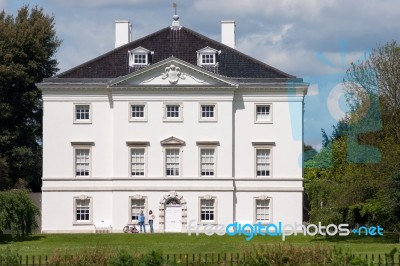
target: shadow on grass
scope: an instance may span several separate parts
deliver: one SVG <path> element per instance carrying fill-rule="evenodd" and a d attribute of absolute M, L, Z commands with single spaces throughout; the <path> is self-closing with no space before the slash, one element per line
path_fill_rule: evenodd
<path fill-rule="evenodd" d="M 366 236 L 362 235 L 360 236 L 356 235 L 340 236 L 337 235 L 333 236 L 324 236 L 326 237 L 318 236 L 311 240 L 313 242 L 338 242 L 359 243 L 365 243 L 363 244 L 372 243 L 382 243 L 393 244 L 399 243 L 399 237 L 397 233 L 384 233 L 384 235 L 382 236 Z"/>
<path fill-rule="evenodd" d="M 0 244 L 8 244 L 18 242 L 27 242 L 38 241 L 43 239 L 47 237 L 42 235 L 37 235 L 19 236 L 13 236 L 8 234 L 4 235 L 1 235 L 0 233 Z"/>

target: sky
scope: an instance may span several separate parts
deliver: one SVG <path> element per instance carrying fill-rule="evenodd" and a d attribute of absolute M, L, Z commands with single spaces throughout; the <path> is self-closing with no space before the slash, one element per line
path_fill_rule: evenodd
<path fill-rule="evenodd" d="M 400 41 L 400 25 L 398 17 L 400 10 L 400 1 L 396 0 L 198 0 L 179 0 L 173 1 L 158 0 L 0 0 L 0 10 L 4 9 L 9 14 L 15 14 L 20 7 L 25 4 L 42 6 L 45 13 L 55 16 L 57 36 L 64 41 L 56 54 L 61 72 L 114 49 L 114 20 L 130 20 L 133 28 L 133 39 L 137 39 L 170 25 L 173 13 L 172 3 L 177 2 L 181 25 L 214 39 L 220 41 L 220 20 L 236 20 L 236 49 L 285 72 L 302 78 L 310 84 L 309 92 L 305 99 L 304 136 L 305 143 L 313 145 L 317 149 L 321 147 L 321 127 L 329 132 L 347 110 L 344 97 L 344 90 L 340 84 L 351 62 L 362 60 L 371 50 L 392 40 Z"/>

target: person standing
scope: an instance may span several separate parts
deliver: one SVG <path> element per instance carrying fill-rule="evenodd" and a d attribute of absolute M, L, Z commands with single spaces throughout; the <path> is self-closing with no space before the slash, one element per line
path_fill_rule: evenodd
<path fill-rule="evenodd" d="M 150 232 L 153 233 L 154 231 L 153 224 L 155 217 L 155 216 L 152 211 L 151 209 L 149 212 L 149 216 L 148 220 L 149 218 Z"/>
<path fill-rule="evenodd" d="M 142 232 L 142 226 L 143 228 L 144 233 L 146 233 L 145 222 L 145 217 L 143 211 L 143 210 L 140 212 L 139 219 L 140 232 Z"/>

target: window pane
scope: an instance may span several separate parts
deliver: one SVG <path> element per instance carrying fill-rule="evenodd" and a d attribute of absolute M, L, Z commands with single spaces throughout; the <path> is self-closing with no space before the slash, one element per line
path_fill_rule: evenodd
<path fill-rule="evenodd" d="M 215 106 L 213 105 L 205 105 L 201 106 L 202 111 L 201 113 L 201 117 L 204 118 L 214 118 L 214 110 Z"/>
<path fill-rule="evenodd" d="M 144 176 L 145 162 L 145 151 L 143 148 L 139 149 L 135 148 L 132 148 L 131 151 L 131 172 L 132 176 Z"/>
<path fill-rule="evenodd" d="M 256 164 L 257 176 L 269 176 L 270 174 L 270 149 L 257 149 L 256 154 Z"/>
<path fill-rule="evenodd" d="M 215 162 L 215 158 L 214 153 L 215 155 L 215 150 L 213 149 L 201 149 L 201 176 L 214 176 Z"/>
<path fill-rule="evenodd" d="M 79 221 L 89 221 L 90 219 L 90 200 L 88 199 L 80 200 L 82 199 L 77 199 L 76 202 L 76 220 Z"/>
<path fill-rule="evenodd" d="M 179 149 L 166 149 L 166 175 L 169 176 L 179 176 L 179 165 L 180 161 L 179 156 Z"/>
<path fill-rule="evenodd" d="M 145 106 L 143 105 L 132 105 L 131 108 L 131 117 L 134 118 L 144 118 L 144 112 Z"/>
<path fill-rule="evenodd" d="M 89 120 L 90 118 L 90 105 L 75 105 L 75 114 L 76 120 Z"/>
<path fill-rule="evenodd" d="M 261 200 L 257 199 L 256 202 L 256 220 L 259 221 L 269 221 L 270 219 L 270 201 L 269 199 Z"/>
<path fill-rule="evenodd" d="M 180 116 L 179 112 L 180 106 L 178 105 L 167 105 L 166 108 L 167 108 L 166 113 L 167 118 L 179 118 Z"/>
<path fill-rule="evenodd" d="M 200 201 L 201 207 L 201 214 L 200 212 L 201 220 L 204 221 L 214 221 L 215 208 L 214 205 L 214 199 L 201 199 L 201 203 Z"/>
<path fill-rule="evenodd" d="M 147 62 L 147 55 L 145 54 L 134 54 L 134 63 L 137 64 L 146 64 Z"/>
<path fill-rule="evenodd" d="M 132 199 L 131 202 L 131 218 L 132 222 L 137 221 L 139 220 L 139 216 L 141 211 L 143 211 L 144 214 L 145 212 L 145 199 Z"/>
<path fill-rule="evenodd" d="M 76 160 L 75 164 L 76 172 L 76 176 L 89 176 L 90 160 L 89 154 L 90 150 L 88 149 L 76 149 L 75 152 Z"/>
<path fill-rule="evenodd" d="M 256 120 L 259 121 L 269 121 L 270 119 L 270 106 L 268 105 L 257 105 L 256 110 Z"/>
<path fill-rule="evenodd" d="M 214 61 L 215 55 L 213 54 L 202 54 L 201 59 L 202 57 L 202 64 L 214 64 L 215 60 Z"/>

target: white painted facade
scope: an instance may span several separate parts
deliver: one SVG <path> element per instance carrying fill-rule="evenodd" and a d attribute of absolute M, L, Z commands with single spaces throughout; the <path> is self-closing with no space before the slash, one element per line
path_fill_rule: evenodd
<path fill-rule="evenodd" d="M 187 232 L 189 221 L 194 220 L 200 224 L 257 223 L 257 217 L 264 217 L 262 223 L 302 223 L 303 182 L 302 171 L 302 138 L 303 100 L 307 90 L 307 83 L 284 83 L 242 84 L 204 70 L 181 60 L 172 57 L 146 68 L 106 83 L 57 83 L 57 81 L 39 84 L 43 95 L 43 157 L 42 232 L 94 232 L 96 226 L 109 226 L 112 232 L 120 233 L 126 224 L 137 224 L 132 219 L 132 201 L 144 202 L 147 232 L 149 229 L 147 212 L 152 209 L 155 215 L 154 228 L 156 232 Z M 131 176 L 131 148 L 144 149 L 144 176 Z M 214 150 L 214 176 L 201 176 L 201 148 Z M 172 148 L 179 150 L 179 176 L 166 176 L 166 151 Z M 76 149 L 89 150 L 88 176 L 76 176 Z M 257 177 L 257 149 L 268 150 L 270 162 L 269 176 Z M 76 121 L 76 105 L 90 107 L 88 122 Z M 269 122 L 259 122 L 256 118 L 257 106 L 269 106 Z M 131 104 L 144 106 L 144 117 L 137 121 L 131 117 Z M 166 117 L 166 106 L 179 105 L 180 118 L 171 120 Z M 214 105 L 214 119 L 201 119 L 202 105 Z M 77 204 L 82 201 L 87 203 L 88 213 L 81 221 L 77 221 Z M 201 205 L 206 202 L 214 203 L 210 211 L 203 218 Z M 264 200 L 269 206 L 259 207 L 268 214 L 257 216 L 257 204 Z"/>

